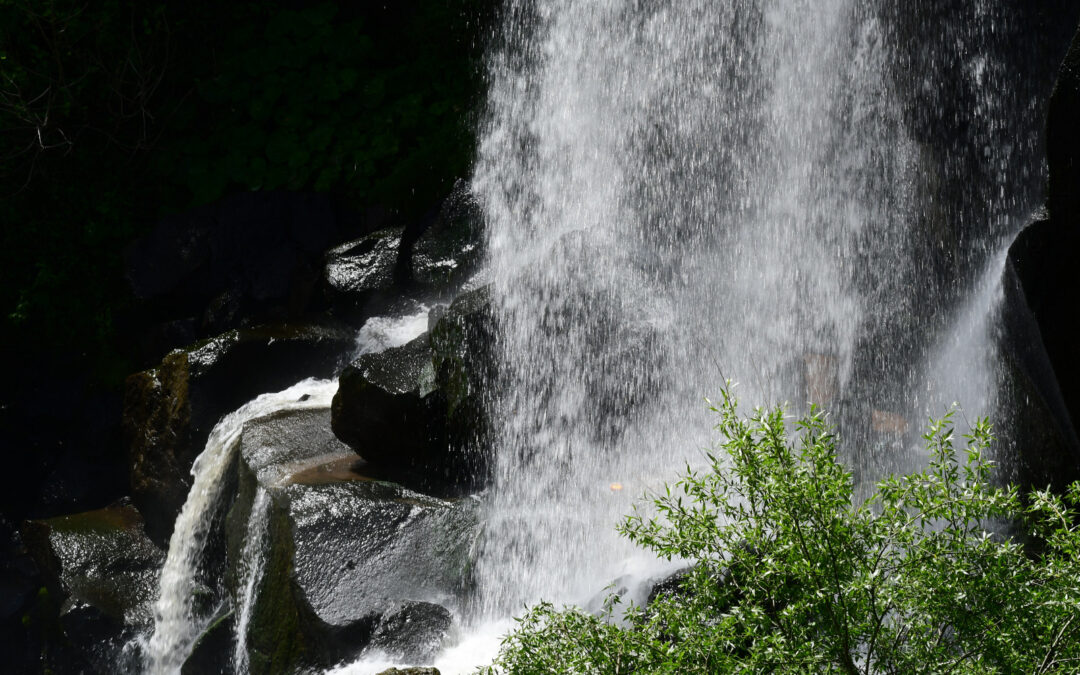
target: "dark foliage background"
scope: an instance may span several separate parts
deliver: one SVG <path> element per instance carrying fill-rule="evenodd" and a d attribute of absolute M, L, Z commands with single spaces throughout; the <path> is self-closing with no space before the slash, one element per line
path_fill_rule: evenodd
<path fill-rule="evenodd" d="M 497 0 L 292 1 L 223 3 L 195 0 L 0 0 L 0 339 L 4 364 L 0 371 L 0 454 L 9 464 L 0 488 L 0 526 L 11 531 L 21 518 L 46 516 L 99 506 L 128 492 L 119 424 L 123 377 L 161 359 L 135 348 L 149 321 L 124 278 L 124 251 L 165 216 L 247 191 L 296 191 L 326 194 L 344 208 L 394 214 L 398 222 L 409 222 L 437 205 L 471 164 L 482 91 L 481 57 L 494 20 Z"/>

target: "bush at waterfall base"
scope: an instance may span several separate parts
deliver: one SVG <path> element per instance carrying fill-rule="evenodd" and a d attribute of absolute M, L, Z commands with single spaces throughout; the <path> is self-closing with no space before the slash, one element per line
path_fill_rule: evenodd
<path fill-rule="evenodd" d="M 1039 491 L 1022 501 L 1017 489 L 993 487 L 984 453 L 992 439 L 987 421 L 976 422 L 961 451 L 955 448 L 952 414 L 931 423 L 924 437 L 930 460 L 925 472 L 883 480 L 867 502 L 855 501 L 852 477 L 837 461 L 835 436 L 816 410 L 796 422 L 792 439 L 782 410 L 760 411 L 741 419 L 729 391 L 716 410 L 723 440 L 706 472 L 691 471 L 651 501 L 650 516 L 636 510 L 619 528 L 630 540 L 667 558 L 694 562 L 679 591 L 662 595 L 646 607 L 632 606 L 615 614 L 620 600 L 612 595 L 602 616 L 543 603 L 528 611 L 487 673 L 721 673 L 733 672 L 950 673 L 1044 673 L 1080 671 L 1080 483 L 1062 497 Z M 1027 547 L 1000 533 L 1003 522 L 1023 533 Z"/>

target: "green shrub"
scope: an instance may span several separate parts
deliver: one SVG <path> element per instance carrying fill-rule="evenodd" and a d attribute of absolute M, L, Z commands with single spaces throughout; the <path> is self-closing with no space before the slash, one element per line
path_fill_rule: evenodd
<path fill-rule="evenodd" d="M 695 565 L 678 593 L 663 595 L 646 608 L 630 606 L 616 622 L 617 598 L 611 597 L 603 617 L 541 603 L 520 620 L 487 673 L 720 673 L 737 672 L 948 673 L 1029 673 L 1076 672 L 1080 667 L 1080 533 L 1077 528 L 1080 485 L 1073 485 L 1064 498 L 1038 491 L 1023 505 L 1015 488 L 995 488 L 989 482 L 990 463 L 982 456 L 992 439 L 988 422 L 977 421 L 958 459 L 951 416 L 931 422 L 925 438 L 931 461 L 924 472 L 884 480 L 866 503 L 854 504 L 852 477 L 837 461 L 835 436 L 817 410 L 797 421 L 791 441 L 782 410 L 757 411 L 748 419 L 741 418 L 728 391 L 715 409 L 724 439 L 707 472 L 691 472 L 652 500 L 652 516 L 636 511 L 620 526 L 625 537 L 667 559 L 685 558 Z M 1042 544 L 1037 555 L 1001 532 L 1003 523 L 1021 525 Z"/>

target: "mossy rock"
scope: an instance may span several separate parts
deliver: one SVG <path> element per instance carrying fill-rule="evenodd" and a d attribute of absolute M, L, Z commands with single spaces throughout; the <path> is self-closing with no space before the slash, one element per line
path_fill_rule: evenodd
<path fill-rule="evenodd" d="M 484 398 L 485 390 L 495 379 L 495 359 L 492 352 L 494 323 L 489 286 L 463 293 L 446 310 L 433 313 L 430 318 L 430 342 L 437 392 L 445 407 L 445 436 L 458 482 L 476 487 L 486 483 L 489 470 L 489 429 Z"/>

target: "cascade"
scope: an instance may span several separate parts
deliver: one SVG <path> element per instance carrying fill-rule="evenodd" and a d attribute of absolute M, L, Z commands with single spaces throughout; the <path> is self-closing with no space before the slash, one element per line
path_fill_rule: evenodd
<path fill-rule="evenodd" d="M 159 595 L 154 607 L 154 627 L 145 647 L 145 673 L 163 674 L 178 672 L 198 635 L 205 628 L 211 616 L 199 614 L 193 602 L 197 589 L 198 574 L 214 511 L 221 495 L 224 475 L 232 462 L 245 422 L 277 411 L 326 408 L 337 388 L 336 381 L 305 380 L 281 392 L 261 395 L 220 420 L 211 432 L 205 447 L 192 468 L 193 479 L 191 489 L 175 525 L 159 584 Z"/>
<path fill-rule="evenodd" d="M 616 578 L 650 569 L 613 529 L 645 490 L 671 478 L 710 443 L 710 418 L 702 401 L 732 377 L 742 400 L 751 405 L 785 403 L 795 413 L 811 402 L 826 405 L 844 441 L 844 458 L 862 481 L 921 464 L 918 437 L 928 414 L 941 415 L 956 395 L 979 394 L 966 402 L 975 415 L 997 404 L 993 333 L 986 320 L 994 311 L 1005 243 L 1023 226 L 1039 196 L 1031 178 L 1038 131 L 1020 89 L 1000 86 L 1007 70 L 995 58 L 993 38 L 1008 24 L 1009 8 L 973 2 L 949 16 L 854 0 L 745 0 L 729 2 L 509 1 L 502 34 L 489 59 L 490 91 L 473 184 L 487 218 L 490 273 L 497 311 L 501 377 L 490 398 L 497 459 L 478 571 L 481 598 L 477 616 L 493 620 L 540 599 L 582 603 Z M 965 104 L 965 131 L 944 131 L 925 120 L 946 119 Z M 980 286 L 965 311 L 963 297 Z M 960 187 L 962 165 L 970 182 Z"/>
<path fill-rule="evenodd" d="M 213 613 L 200 612 L 193 604 L 209 532 L 224 486 L 224 478 L 234 458 L 246 422 L 277 412 L 328 408 L 338 387 L 336 381 L 306 379 L 280 392 L 263 394 L 223 417 L 214 427 L 203 450 L 192 467 L 192 486 L 176 522 L 159 583 L 158 599 L 154 605 L 154 629 L 142 645 L 144 673 L 163 674 L 179 672 L 196 639 L 212 618 Z M 247 629 L 265 561 L 266 531 L 270 506 L 270 494 L 260 487 L 257 491 L 248 521 L 240 564 L 242 576 L 238 601 L 233 662 L 234 673 L 247 673 Z M 428 308 L 422 305 L 416 312 L 396 319 L 377 318 L 367 323 L 358 331 L 354 356 L 407 343 L 426 329 Z"/>
<path fill-rule="evenodd" d="M 944 42 L 923 30 L 939 17 L 914 17 L 890 4 L 844 0 L 507 0 L 502 31 L 489 56 L 489 94 L 472 185 L 485 217 L 488 257 L 483 275 L 491 284 L 497 327 L 497 373 L 486 394 L 495 463 L 475 559 L 476 598 L 460 621 L 466 634 L 435 663 L 446 673 L 463 672 L 490 656 L 522 605 L 542 600 L 589 605 L 613 580 L 637 593 L 664 571 L 664 565 L 628 545 L 613 529 L 644 492 L 672 479 L 713 441 L 706 402 L 731 377 L 746 404 L 780 404 L 800 413 L 812 402 L 826 406 L 844 441 L 844 459 L 862 482 L 918 466 L 921 424 L 957 399 L 978 416 L 1006 410 L 995 343 L 1004 249 L 1039 201 L 1037 164 L 1039 119 L 1022 93 L 1005 93 L 992 39 L 1009 17 L 1009 10 L 976 1 L 947 24 Z M 194 485 L 175 526 L 155 611 L 155 629 L 145 648 L 147 673 L 176 672 L 207 621 L 190 603 L 208 528 L 244 423 L 275 410 L 327 407 L 337 385 L 306 381 L 278 394 L 262 396 L 222 419 L 193 469 Z M 270 497 L 260 487 L 245 537 L 233 667 L 246 673 L 246 627 L 259 583 Z M 963 134 L 950 136 L 924 119 L 950 115 L 933 93 L 957 84 L 911 74 L 919 66 L 955 61 L 971 118 Z M 428 328 L 427 308 L 410 318 L 373 318 L 357 336 L 358 353 L 404 344 Z M 341 666 L 335 673 L 373 672 L 394 663 L 374 660 Z"/>

